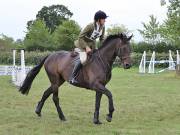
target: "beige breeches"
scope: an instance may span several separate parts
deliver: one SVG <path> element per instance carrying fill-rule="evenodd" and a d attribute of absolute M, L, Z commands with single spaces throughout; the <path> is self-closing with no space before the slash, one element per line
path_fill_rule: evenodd
<path fill-rule="evenodd" d="M 75 48 L 74 51 L 79 53 L 81 64 L 85 65 L 84 64 L 86 63 L 87 57 L 87 53 L 84 51 L 78 48 Z"/>

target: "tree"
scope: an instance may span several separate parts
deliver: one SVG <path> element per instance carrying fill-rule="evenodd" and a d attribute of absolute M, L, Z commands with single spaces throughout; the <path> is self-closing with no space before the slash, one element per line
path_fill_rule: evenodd
<path fill-rule="evenodd" d="M 168 10 L 167 14 L 167 18 L 164 22 L 164 23 L 161 27 L 161 36 L 169 42 L 173 44 L 179 44 L 180 42 L 180 1 L 178 0 L 169 0 L 167 4 L 163 4 L 166 5 L 167 5 Z"/>
<path fill-rule="evenodd" d="M 55 48 L 52 43 L 52 39 L 50 33 L 47 28 L 45 22 L 41 20 L 36 20 L 28 30 L 26 34 L 26 36 L 24 42 L 25 48 L 30 51 L 37 50 L 53 50 L 53 48 Z"/>
<path fill-rule="evenodd" d="M 53 33 L 57 26 L 59 26 L 64 20 L 68 20 L 73 14 L 69 9 L 68 11 L 68 8 L 63 5 L 53 5 L 48 7 L 46 6 L 45 6 L 40 10 L 36 16 L 36 20 L 35 21 L 38 19 L 40 19 L 44 21 L 47 27 L 48 29 L 49 27 L 50 32 Z M 27 26 L 28 30 L 29 29 L 31 25 L 32 25 L 34 21 L 32 20 L 30 21 L 28 21 Z"/>
<path fill-rule="evenodd" d="M 3 34 L 1 34 L 0 37 L 0 51 L 7 51 L 11 49 L 13 47 L 14 43 L 14 39 Z"/>
<path fill-rule="evenodd" d="M 60 50 L 60 49 L 65 50 L 69 50 L 73 48 L 74 48 L 74 41 L 77 39 L 80 32 L 80 26 L 77 24 L 78 23 L 72 20 L 66 20 L 68 21 L 64 21 L 60 26 L 59 25 L 53 34 L 53 38 L 54 44 L 55 44 L 57 49 Z"/>
<path fill-rule="evenodd" d="M 107 35 L 115 34 L 122 33 L 122 32 L 125 33 L 129 33 L 130 31 L 122 24 L 115 24 L 111 25 L 111 27 L 107 29 Z"/>
<path fill-rule="evenodd" d="M 21 39 L 17 39 L 14 43 L 14 49 L 25 49 L 24 42 L 25 41 Z"/>
<path fill-rule="evenodd" d="M 145 41 L 151 44 L 155 44 L 159 42 L 160 42 L 160 37 L 159 26 L 159 22 L 158 22 L 156 17 L 153 16 L 155 15 L 150 15 L 150 19 L 149 23 L 146 23 L 142 22 L 142 24 L 144 28 L 143 30 L 138 29 L 138 30 L 143 37 Z"/>

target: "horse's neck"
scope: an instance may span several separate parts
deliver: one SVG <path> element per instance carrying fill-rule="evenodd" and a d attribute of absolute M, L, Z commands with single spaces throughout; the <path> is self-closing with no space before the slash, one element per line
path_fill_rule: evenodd
<path fill-rule="evenodd" d="M 103 62 L 106 64 L 108 64 L 111 68 L 112 66 L 112 65 L 115 59 L 115 47 L 114 43 L 109 43 L 109 44 L 105 46 L 99 50 L 99 53 L 101 57 Z"/>

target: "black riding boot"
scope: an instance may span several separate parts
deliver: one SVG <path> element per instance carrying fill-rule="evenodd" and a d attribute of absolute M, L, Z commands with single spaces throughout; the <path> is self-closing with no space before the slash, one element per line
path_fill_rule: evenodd
<path fill-rule="evenodd" d="M 75 60 L 75 63 L 73 71 L 70 77 L 69 82 L 71 84 L 78 84 L 79 82 L 75 79 L 77 75 L 77 74 L 81 68 L 82 66 L 80 59 L 79 58 L 76 62 Z"/>

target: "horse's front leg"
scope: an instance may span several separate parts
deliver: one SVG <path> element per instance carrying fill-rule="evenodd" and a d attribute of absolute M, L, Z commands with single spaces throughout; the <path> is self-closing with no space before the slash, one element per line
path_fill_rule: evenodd
<path fill-rule="evenodd" d="M 107 114 L 106 120 L 109 122 L 111 122 L 114 110 L 113 99 L 111 92 L 108 90 L 107 89 L 106 94 L 109 100 L 109 114 Z"/>
<path fill-rule="evenodd" d="M 99 113 L 100 105 L 102 94 L 101 92 L 96 92 L 96 97 L 95 106 L 94 119 L 93 120 L 94 124 L 102 124 L 99 120 Z"/>
<path fill-rule="evenodd" d="M 113 98 L 111 92 L 106 88 L 104 88 L 106 87 L 99 83 L 95 85 L 94 84 L 94 88 L 96 91 L 106 95 L 108 97 L 109 103 L 109 114 L 107 114 L 107 116 L 106 120 L 109 122 L 111 122 L 114 110 Z"/>

